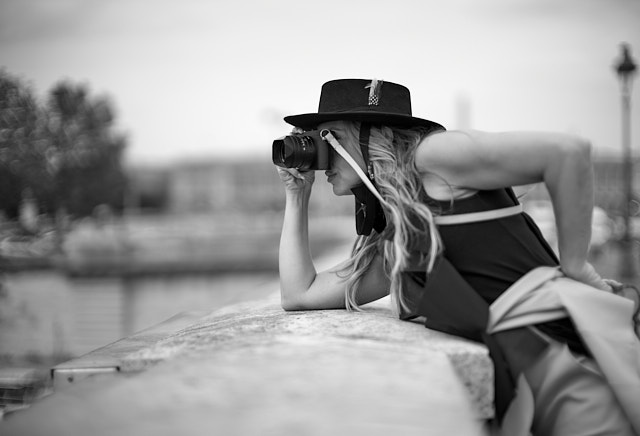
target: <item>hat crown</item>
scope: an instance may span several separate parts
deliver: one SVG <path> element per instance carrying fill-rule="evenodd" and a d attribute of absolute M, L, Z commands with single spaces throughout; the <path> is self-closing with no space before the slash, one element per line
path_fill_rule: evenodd
<path fill-rule="evenodd" d="M 412 116 L 410 94 L 406 87 L 394 83 L 374 80 L 354 79 L 342 79 L 326 82 L 322 87 L 318 113 L 365 112 L 367 111 Z"/>

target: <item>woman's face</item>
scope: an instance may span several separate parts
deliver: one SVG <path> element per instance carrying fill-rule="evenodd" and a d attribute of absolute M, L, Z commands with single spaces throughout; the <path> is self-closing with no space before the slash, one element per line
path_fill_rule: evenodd
<path fill-rule="evenodd" d="M 351 189 L 363 182 L 355 171 L 346 161 L 346 160 L 336 153 L 334 153 L 333 163 L 331 169 L 326 171 L 327 180 L 333 187 L 334 194 L 339 195 L 352 195 Z M 357 140 L 353 135 L 348 133 L 350 128 L 342 121 L 331 121 L 319 125 L 318 130 L 329 129 L 344 148 L 356 161 L 364 170 L 364 161 L 359 149 L 359 145 Z"/>

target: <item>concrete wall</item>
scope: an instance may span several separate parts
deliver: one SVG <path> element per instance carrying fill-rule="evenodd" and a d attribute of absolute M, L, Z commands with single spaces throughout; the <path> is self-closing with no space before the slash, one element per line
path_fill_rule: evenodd
<path fill-rule="evenodd" d="M 94 376 L 57 388 L 56 392 L 26 410 L 9 416 L 0 426 L 2 435 L 104 435 L 123 434 L 148 435 L 312 435 L 452 435 L 473 436 L 486 434 L 486 420 L 492 416 L 492 366 L 484 346 L 426 329 L 417 323 L 400 321 L 390 313 L 387 298 L 367 306 L 365 312 L 348 312 L 344 310 L 285 312 L 280 308 L 277 293 L 265 299 L 232 305 L 199 317 L 188 325 L 160 336 L 156 332 L 142 333 L 120 346 L 99 350 L 78 360 L 76 368 L 87 370 L 87 362 L 100 365 L 109 360 L 119 368 L 119 372 Z M 64 364 L 68 374 L 73 374 L 74 361 Z"/>

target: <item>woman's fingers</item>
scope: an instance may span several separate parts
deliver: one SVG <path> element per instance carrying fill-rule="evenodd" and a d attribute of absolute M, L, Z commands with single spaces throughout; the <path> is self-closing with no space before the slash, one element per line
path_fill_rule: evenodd
<path fill-rule="evenodd" d="M 299 170 L 291 168 L 292 169 L 286 169 L 286 171 L 287 171 L 294 177 L 301 180 L 305 180 L 305 179 L 302 175 Z"/>
<path fill-rule="evenodd" d="M 315 171 L 306 171 L 302 172 L 296 169 L 290 168 L 285 168 L 277 167 L 277 170 L 281 179 L 285 184 L 289 188 L 296 189 L 300 189 L 306 185 L 310 185 L 314 182 L 315 176 Z"/>

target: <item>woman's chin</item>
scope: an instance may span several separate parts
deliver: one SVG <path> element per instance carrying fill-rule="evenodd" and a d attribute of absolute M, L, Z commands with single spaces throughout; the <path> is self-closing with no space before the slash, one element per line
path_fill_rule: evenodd
<path fill-rule="evenodd" d="M 350 195 L 352 194 L 350 190 L 340 186 L 336 185 L 332 185 L 332 187 L 334 195 L 339 196 L 343 196 Z"/>

